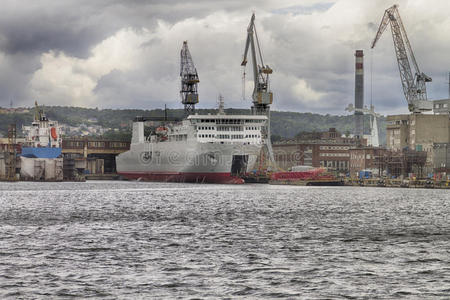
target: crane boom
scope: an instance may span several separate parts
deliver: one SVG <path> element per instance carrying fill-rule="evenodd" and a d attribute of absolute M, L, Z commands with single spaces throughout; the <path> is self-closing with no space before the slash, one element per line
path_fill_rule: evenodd
<path fill-rule="evenodd" d="M 247 36 L 243 58 L 241 65 L 246 67 L 249 50 L 252 57 L 252 65 L 254 81 L 254 87 L 252 95 L 253 106 L 252 107 L 252 113 L 256 115 L 266 115 L 268 118 L 267 124 L 263 130 L 264 137 L 270 162 L 274 165 L 275 163 L 271 142 L 270 125 L 270 106 L 273 102 L 273 95 L 269 87 L 269 76 L 273 71 L 269 66 L 264 64 L 261 50 L 255 25 L 255 14 L 253 13 L 249 24 L 247 28 Z"/>
<path fill-rule="evenodd" d="M 430 82 L 432 79 L 420 71 L 402 21 L 398 9 L 398 5 L 394 5 L 387 9 L 386 9 L 375 37 L 370 48 L 374 48 L 377 42 L 385 30 L 388 24 L 390 24 L 398 66 L 404 94 L 407 101 L 409 110 L 418 113 L 424 111 L 432 110 L 432 103 L 427 101 L 426 82 Z M 415 70 L 414 76 L 411 68 L 410 60 Z"/>
<path fill-rule="evenodd" d="M 247 56 L 250 48 L 252 59 L 252 66 L 254 78 L 254 89 L 252 94 L 253 104 L 253 109 L 256 114 L 265 114 L 269 108 L 273 101 L 273 95 L 269 88 L 269 76 L 272 72 L 272 69 L 268 66 L 264 64 L 254 23 L 255 17 L 253 13 L 247 30 L 247 37 L 243 60 L 241 64 L 242 66 L 246 66 L 247 62 Z M 258 50 L 258 56 L 256 51 L 256 50 Z M 260 63 L 258 65 L 258 58 Z"/>
<path fill-rule="evenodd" d="M 185 116 L 195 112 L 195 104 L 199 103 L 198 96 L 198 88 L 199 78 L 190 53 L 188 48 L 187 41 L 184 40 L 180 55 L 181 56 L 180 65 L 181 88 L 180 93 L 182 101 L 182 104 L 184 104 Z"/>

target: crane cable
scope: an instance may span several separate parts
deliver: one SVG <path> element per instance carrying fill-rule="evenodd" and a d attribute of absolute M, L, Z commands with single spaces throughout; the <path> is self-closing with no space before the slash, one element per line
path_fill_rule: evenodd
<path fill-rule="evenodd" d="M 372 108 L 373 92 L 373 47 L 370 51 L 370 102 Z"/>
<path fill-rule="evenodd" d="M 242 66 L 243 75 L 242 76 L 242 100 L 246 101 L 245 100 L 245 90 L 246 74 L 246 66 Z"/>

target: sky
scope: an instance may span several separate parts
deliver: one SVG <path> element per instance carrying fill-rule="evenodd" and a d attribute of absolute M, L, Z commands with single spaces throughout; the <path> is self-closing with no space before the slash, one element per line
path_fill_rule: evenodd
<path fill-rule="evenodd" d="M 198 108 L 216 108 L 219 94 L 223 95 L 226 108 L 250 108 L 253 85 L 250 62 L 244 70 L 241 66 L 249 21 L 253 12 L 265 63 L 274 70 L 270 78 L 270 86 L 274 96 L 273 110 L 345 115 L 345 107 L 354 101 L 354 54 L 357 49 L 365 50 L 365 103 L 375 105 L 376 111 L 382 114 L 407 113 L 407 106 L 403 94 L 390 29 L 385 32 L 372 51 L 370 47 L 384 12 L 394 2 L 381 0 L 368 1 L 356 0 L 195 0 L 95 0 L 30 0 L 26 1 L 2 0 L 2 15 L 0 19 L 0 107 L 32 106 L 35 100 L 44 105 L 52 105 L 126 109 L 131 108 L 147 109 L 162 108 L 166 103 L 169 108 L 180 108 L 180 51 L 184 40 L 188 40 L 188 45 L 200 78 Z M 399 10 L 421 71 L 434 78 L 427 88 L 429 99 L 448 98 L 449 89 L 448 76 L 450 66 L 449 17 L 450 2 L 442 0 L 398 0 Z"/>

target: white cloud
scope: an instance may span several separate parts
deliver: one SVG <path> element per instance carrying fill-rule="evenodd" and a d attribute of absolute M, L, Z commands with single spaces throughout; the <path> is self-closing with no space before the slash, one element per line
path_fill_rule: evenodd
<path fill-rule="evenodd" d="M 388 0 L 366 1 L 348 0 L 326 1 L 312 0 L 302 1 L 301 7 L 295 0 L 269 1 L 205 1 L 187 5 L 175 2 L 171 6 L 164 2 L 133 6 L 105 5 L 99 20 L 92 15 L 85 15 L 80 21 L 73 17 L 62 28 L 82 28 L 69 34 L 71 38 L 81 38 L 86 27 L 76 23 L 97 24 L 101 30 L 90 40 L 96 42 L 64 51 L 64 36 L 58 35 L 58 42 L 51 42 L 53 35 L 46 36 L 52 47 L 39 54 L 40 66 L 29 56 L 29 64 L 21 49 L 38 39 L 34 37 L 13 43 L 19 53 L 15 60 L 5 54 L 0 60 L 0 74 L 11 70 L 12 62 L 24 61 L 23 67 L 15 71 L 21 85 L 9 90 L 6 83 L 1 101 L 6 102 L 14 91 L 23 91 L 23 97 L 35 98 L 46 104 L 109 107 L 124 107 L 150 108 L 161 107 L 166 103 L 171 107 L 179 107 L 179 53 L 183 40 L 187 40 L 200 77 L 200 107 L 211 107 L 216 105 L 217 94 L 221 93 L 225 97 L 226 107 L 249 107 L 253 85 L 250 63 L 247 68 L 246 101 L 242 101 L 242 70 L 240 66 L 246 35 L 246 30 L 252 10 L 256 11 L 256 23 L 265 61 L 274 71 L 271 77 L 271 87 L 274 93 L 274 109 L 342 114 L 345 106 L 354 100 L 354 50 L 361 49 L 365 50 L 366 103 L 370 102 L 370 85 L 376 108 L 382 113 L 407 110 L 400 83 L 390 30 L 386 31 L 373 52 L 369 47 L 385 9 L 393 4 Z M 450 28 L 447 12 L 449 4 L 435 1 L 431 7 L 427 1 L 414 1 L 400 0 L 400 12 L 421 70 L 434 78 L 428 89 L 431 98 L 447 97 L 447 75 L 450 58 L 446 55 L 450 50 L 445 34 Z M 107 22 L 120 24 L 115 32 L 101 34 Z M 64 5 L 49 10 L 56 15 Z M 0 46 L 5 42 L 0 30 Z M 70 40 L 70 45 L 76 45 L 76 40 Z M 25 99 L 22 103 L 33 102 Z"/>
<path fill-rule="evenodd" d="M 131 70 L 139 65 L 139 60 L 142 50 L 141 45 L 147 40 L 150 33 L 147 31 L 137 32 L 128 28 L 119 31 L 114 35 L 106 39 L 92 49 L 92 56 L 86 59 L 82 59 L 69 56 L 62 52 L 50 51 L 41 55 L 41 62 L 42 66 L 39 70 L 35 72 L 31 82 L 31 91 L 33 96 L 41 101 L 48 102 L 53 104 L 83 106 L 96 106 L 98 99 L 93 92 L 100 78 L 114 70 L 125 71 Z"/>
<path fill-rule="evenodd" d="M 292 85 L 292 89 L 294 97 L 297 97 L 304 100 L 302 101 L 308 103 L 311 102 L 316 102 L 320 100 L 326 94 L 324 93 L 313 90 L 309 84 L 303 79 L 298 79 L 296 84 Z"/>

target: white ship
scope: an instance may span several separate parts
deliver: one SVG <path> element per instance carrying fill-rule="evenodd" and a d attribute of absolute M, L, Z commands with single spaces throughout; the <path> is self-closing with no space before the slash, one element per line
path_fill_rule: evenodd
<path fill-rule="evenodd" d="M 132 142 L 130 150 L 121 154 L 116 157 L 117 173 L 127 178 L 155 181 L 161 181 L 223 183 L 243 183 L 241 175 L 253 169 L 261 148 L 266 142 L 264 131 L 267 120 L 267 116 L 255 115 L 227 115 L 223 114 L 211 115 L 199 115 L 195 114 L 178 123 L 158 127 L 153 135 L 144 137 L 144 119 L 137 118 L 133 124 Z"/>
<path fill-rule="evenodd" d="M 255 17 L 253 13 L 247 32 L 247 39 L 242 66 L 247 64 L 247 52 L 251 52 L 254 80 L 252 115 L 227 115 L 223 113 L 223 100 L 219 106 L 219 112 L 215 115 L 203 115 L 195 114 L 195 106 L 198 102 L 197 86 L 199 79 L 186 43 L 184 41 L 181 53 L 181 66 L 180 70 L 181 82 L 181 99 L 185 110 L 186 118 L 180 122 L 170 124 L 166 122 L 147 137 L 144 136 L 144 126 L 145 118 L 136 118 L 133 127 L 131 146 L 130 150 L 116 157 L 116 166 L 118 174 L 130 179 L 138 179 L 156 181 L 196 182 L 221 183 L 243 183 L 242 175 L 253 170 L 258 157 L 263 147 L 267 150 L 269 159 L 273 161 L 270 139 L 270 121 L 268 117 L 273 96 L 269 89 L 269 75 L 273 71 L 262 62 L 262 56 L 254 29 Z"/>

